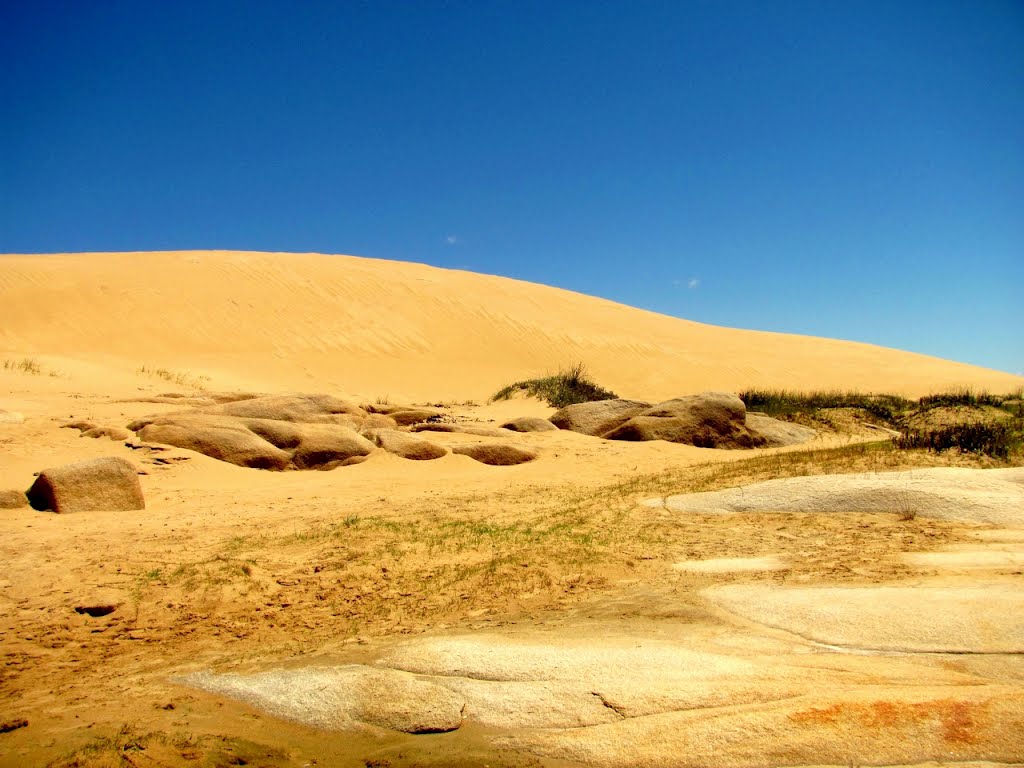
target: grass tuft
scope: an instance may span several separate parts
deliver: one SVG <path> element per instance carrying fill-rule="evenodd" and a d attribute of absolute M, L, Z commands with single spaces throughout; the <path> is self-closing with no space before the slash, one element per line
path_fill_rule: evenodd
<path fill-rule="evenodd" d="M 550 376 L 516 382 L 503 388 L 492 396 L 491 401 L 506 400 L 518 392 L 525 392 L 529 395 L 547 401 L 551 406 L 559 408 L 576 403 L 614 399 L 618 397 L 615 393 L 602 387 L 591 380 L 583 363 L 578 363 L 566 369 L 560 370 L 558 374 Z"/>
<path fill-rule="evenodd" d="M 42 371 L 42 367 L 35 359 L 26 357 L 20 360 L 12 360 L 8 359 L 4 360 L 2 366 L 4 370 L 15 371 L 33 375 L 41 375 Z"/>
<path fill-rule="evenodd" d="M 142 374 L 184 387 L 189 387 L 198 390 L 202 390 L 206 388 L 206 384 L 210 381 L 210 377 L 206 376 L 193 376 L 188 373 L 170 370 L 165 368 L 142 365 L 136 372 Z"/>
<path fill-rule="evenodd" d="M 1008 423 L 966 423 L 931 429 L 909 429 L 892 438 L 894 445 L 901 449 L 923 448 L 938 453 L 955 448 L 962 453 L 972 453 L 1007 459 L 1012 453 L 1021 449 L 1024 432 L 1024 424 L 1018 419 L 1016 424 Z"/>

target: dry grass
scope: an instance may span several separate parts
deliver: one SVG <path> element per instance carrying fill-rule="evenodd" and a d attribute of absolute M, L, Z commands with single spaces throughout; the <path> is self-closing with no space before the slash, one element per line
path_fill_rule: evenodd
<path fill-rule="evenodd" d="M 209 376 L 196 376 L 188 372 L 184 372 L 146 365 L 142 365 L 136 372 L 143 375 L 162 380 L 166 382 L 197 390 L 204 390 L 211 380 Z"/>
<path fill-rule="evenodd" d="M 716 536 L 733 536 L 702 520 L 660 515 L 639 504 L 641 500 L 670 494 L 713 490 L 775 478 L 830 473 L 897 470 L 925 466 L 991 466 L 985 460 L 894 449 L 889 440 L 820 450 L 766 453 L 743 460 L 680 468 L 672 472 L 647 474 L 588 490 L 565 486 L 510 490 L 490 495 L 452 495 L 440 510 L 433 500 L 403 506 L 399 514 L 376 510 L 329 521 L 298 523 L 290 530 L 232 536 L 215 545 L 211 556 L 143 566 L 136 575 L 136 598 L 155 605 L 178 599 L 225 605 L 224 626 L 248 632 L 255 623 L 266 623 L 283 611 L 305 616 L 329 636 L 402 632 L 406 627 L 459 621 L 475 612 L 495 610 L 502 614 L 518 604 L 542 610 L 605 587 L 649 561 L 670 561 L 686 543 L 692 549 Z M 308 630 L 305 641 L 316 646 L 319 631 Z M 758 540 L 757 523 L 751 520 L 750 542 Z M 899 519 L 912 522 L 915 515 L 903 514 Z"/>
<path fill-rule="evenodd" d="M 2 369 L 6 371 L 21 373 L 34 376 L 39 376 L 45 374 L 54 378 L 62 376 L 60 372 L 53 370 L 47 370 L 35 358 L 25 357 L 19 360 L 5 359 L 2 363 Z"/>

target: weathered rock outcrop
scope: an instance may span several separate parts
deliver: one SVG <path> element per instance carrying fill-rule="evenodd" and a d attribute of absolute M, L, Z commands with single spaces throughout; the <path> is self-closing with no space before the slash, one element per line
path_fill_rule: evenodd
<path fill-rule="evenodd" d="M 286 469 L 290 465 L 291 457 L 289 453 L 279 448 L 249 428 L 240 420 L 227 417 L 177 416 L 170 415 L 151 422 L 138 431 L 139 438 L 150 443 L 160 443 L 198 452 L 218 460 L 244 467 L 278 470 Z"/>
<path fill-rule="evenodd" d="M 651 407 L 651 403 L 622 399 L 615 399 L 574 404 L 564 407 L 550 417 L 550 421 L 558 428 L 593 436 L 601 436 L 619 426 L 637 414 Z"/>
<path fill-rule="evenodd" d="M 415 437 L 407 433 L 389 429 L 375 429 L 364 433 L 366 437 L 379 447 L 400 457 L 412 460 L 431 460 L 443 457 L 448 454 L 448 450 L 442 446 L 424 439 Z"/>
<path fill-rule="evenodd" d="M 764 438 L 766 447 L 778 447 L 801 444 L 811 440 L 817 435 L 817 431 L 812 428 L 780 420 L 761 414 L 748 412 L 746 416 L 746 425 L 750 433 Z"/>
<path fill-rule="evenodd" d="M 414 734 L 448 732 L 462 726 L 465 700 L 457 693 L 433 681 L 391 669 L 376 669 L 350 665 L 339 668 L 310 668 L 299 670 L 275 670 L 248 676 L 233 674 L 216 675 L 204 673 L 190 675 L 185 681 L 204 690 L 234 698 L 265 709 L 277 716 L 313 725 L 323 729 L 349 728 L 359 723 Z M 300 695 L 287 695 L 293 690 Z"/>
<path fill-rule="evenodd" d="M 145 509 L 145 501 L 136 469 L 130 462 L 118 457 L 105 457 L 43 470 L 26 494 L 32 507 L 38 510 L 50 510 L 60 513 L 106 510 L 118 510 L 125 511 Z"/>
<path fill-rule="evenodd" d="M 321 423 L 352 424 L 352 419 L 361 420 L 367 416 L 367 412 L 354 404 L 326 394 L 296 394 L 267 396 L 226 403 L 202 409 L 204 413 L 302 423 Z"/>
<path fill-rule="evenodd" d="M 519 417 L 510 420 L 502 424 L 501 428 L 517 432 L 535 432 L 551 431 L 559 429 L 550 420 L 539 417 Z"/>
<path fill-rule="evenodd" d="M 507 433 L 495 428 L 465 423 L 453 423 L 429 422 L 417 424 L 411 427 L 411 432 L 428 432 L 451 433 L 469 434 L 484 437 L 500 437 L 507 436 Z"/>
<path fill-rule="evenodd" d="M 766 439 L 750 431 L 746 425 L 746 414 L 744 402 L 734 394 L 719 392 L 707 392 L 701 394 L 669 400 L 642 411 L 602 436 L 608 439 L 637 441 L 660 440 L 706 448 L 751 448 L 766 445 Z"/>
<path fill-rule="evenodd" d="M 374 448 L 373 444 L 345 425 L 327 422 L 300 423 L 279 420 L 199 414 L 167 415 L 153 419 L 137 433 L 145 442 L 162 443 L 198 452 L 219 460 L 245 467 L 277 470 L 292 469 L 331 469 L 355 458 L 367 456 Z"/>
<path fill-rule="evenodd" d="M 78 429 L 82 436 L 96 439 L 101 438 L 107 438 L 117 441 L 128 440 L 131 436 L 131 431 L 122 427 L 103 425 L 99 425 L 92 421 L 86 420 L 73 420 L 62 425 L 62 428 Z"/>
<path fill-rule="evenodd" d="M 525 463 L 538 458 L 536 453 L 510 445 L 500 444 L 478 444 L 453 447 L 451 452 L 464 455 L 482 463 L 495 466 L 507 466 Z"/>
<path fill-rule="evenodd" d="M 28 506 L 28 499 L 24 492 L 16 490 L 0 490 L 0 509 L 15 509 Z"/>

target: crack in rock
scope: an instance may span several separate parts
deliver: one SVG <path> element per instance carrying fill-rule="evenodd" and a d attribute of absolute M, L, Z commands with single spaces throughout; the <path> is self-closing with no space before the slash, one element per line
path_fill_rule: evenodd
<path fill-rule="evenodd" d="M 591 694 L 599 699 L 603 706 L 615 712 L 620 718 L 627 719 L 628 715 L 624 712 L 624 707 L 615 704 L 609 700 L 600 692 L 596 691 L 592 691 Z"/>

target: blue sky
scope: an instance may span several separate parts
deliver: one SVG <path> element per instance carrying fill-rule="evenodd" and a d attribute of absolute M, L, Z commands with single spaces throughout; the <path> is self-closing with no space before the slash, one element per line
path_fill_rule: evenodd
<path fill-rule="evenodd" d="M 1024 10 L 1022 2 L 668 2 L 398 1 L 362 2 L 39 2 L 0 4 L 0 253 L 214 248 L 341 253 L 424 262 L 546 283 L 702 322 L 867 341 L 1011 371 L 1024 372 Z"/>

